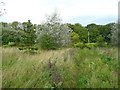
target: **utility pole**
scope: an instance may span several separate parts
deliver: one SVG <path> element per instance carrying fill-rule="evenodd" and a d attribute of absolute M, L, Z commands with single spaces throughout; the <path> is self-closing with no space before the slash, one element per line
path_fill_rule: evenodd
<path fill-rule="evenodd" d="M 87 29 L 88 31 L 88 44 L 90 42 L 89 39 L 89 29 Z"/>

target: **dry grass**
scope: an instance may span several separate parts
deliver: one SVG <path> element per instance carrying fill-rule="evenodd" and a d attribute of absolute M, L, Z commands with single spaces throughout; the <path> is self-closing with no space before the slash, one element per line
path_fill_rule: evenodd
<path fill-rule="evenodd" d="M 0 47 L 0 89 L 2 86 L 2 47 Z"/>
<path fill-rule="evenodd" d="M 58 72 L 61 79 L 60 86 L 58 85 L 60 87 L 69 88 L 71 87 L 72 88 L 79 87 L 77 88 L 84 87 L 89 87 L 87 88 L 94 87 L 109 87 L 113 88 L 114 87 L 118 87 L 117 84 L 117 60 L 114 53 L 116 52 L 116 49 L 96 49 L 90 50 L 86 49 L 80 50 L 82 49 L 75 49 L 71 48 L 56 50 L 51 50 L 47 51 L 41 50 L 37 51 L 37 54 L 33 54 L 25 53 L 17 48 L 13 47 L 15 48 L 2 48 L 2 63 L 3 77 L 2 75 L 3 84 L 2 82 L 3 87 L 22 88 L 50 88 L 52 87 L 51 82 L 51 77 L 49 76 L 48 65 L 49 60 L 52 60 L 50 61 L 55 62 L 56 60 L 55 68 L 57 68 L 57 72 Z M 104 60 L 108 60 L 107 62 Z M 111 60 L 110 62 L 108 61 Z M 62 82 L 62 86 L 61 84 Z"/>

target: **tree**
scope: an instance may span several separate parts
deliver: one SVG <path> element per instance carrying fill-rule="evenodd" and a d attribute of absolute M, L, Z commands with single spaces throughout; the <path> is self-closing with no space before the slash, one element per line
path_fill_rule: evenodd
<path fill-rule="evenodd" d="M 22 25 L 23 29 L 22 27 L 22 30 L 27 31 L 27 22 L 23 22 Z"/>
<path fill-rule="evenodd" d="M 18 28 L 18 23 L 19 22 L 16 21 L 12 22 L 12 26 L 11 24 L 12 28 L 14 28 L 16 31 Z"/>
<path fill-rule="evenodd" d="M 104 47 L 106 43 L 105 44 L 104 38 L 100 35 L 101 36 L 97 37 L 97 46 L 102 47 Z"/>
<path fill-rule="evenodd" d="M 34 45 L 35 43 L 36 37 L 36 33 L 35 35 L 36 31 L 35 32 L 34 27 L 32 23 L 31 23 L 29 19 L 28 22 L 24 22 L 24 24 L 21 24 L 16 21 L 11 24 L 9 24 L 4 22 L 0 23 L 2 24 L 2 34 L 1 38 L 2 36 L 2 41 L 3 45 L 5 45 L 9 43 L 10 42 L 14 42 L 15 44 L 15 45 L 30 46 Z"/>
<path fill-rule="evenodd" d="M 102 25 L 99 27 L 99 35 L 102 35 L 103 39 L 104 37 L 104 42 L 107 42 L 110 46 L 112 38 L 112 33 L 111 32 L 115 23 L 108 23 L 110 24 Z"/>
<path fill-rule="evenodd" d="M 7 28 L 8 27 L 8 23 L 4 22 L 1 22 L 2 26 L 2 28 Z"/>
<path fill-rule="evenodd" d="M 9 42 L 14 42 L 16 46 L 17 45 L 20 45 L 21 43 L 22 40 L 23 42 L 22 38 L 24 34 L 24 32 L 22 31 L 17 31 L 13 29 L 5 28 L 3 28 L 2 31 L 2 44 L 4 45 L 8 45 Z"/>
<path fill-rule="evenodd" d="M 99 29 L 98 28 L 99 26 L 93 23 L 92 24 L 88 24 L 86 27 L 89 31 L 89 35 L 90 43 L 94 43 L 97 42 L 97 39 L 99 35 Z"/>
<path fill-rule="evenodd" d="M 80 42 L 79 37 L 79 35 L 77 33 L 73 32 L 71 34 L 71 43 L 73 47 L 75 43 L 76 44 Z"/>
<path fill-rule="evenodd" d="M 70 27 L 73 31 L 73 32 L 77 33 L 79 36 L 79 41 L 85 43 L 87 42 L 87 31 L 88 33 L 87 29 L 80 24 L 78 23 L 74 24 L 73 25 L 71 24 L 67 24 L 69 28 Z"/>
<path fill-rule="evenodd" d="M 41 39 L 40 43 L 41 41 L 40 45 L 42 49 L 44 49 L 48 50 L 53 49 L 53 50 L 57 49 L 58 45 L 59 47 L 58 43 L 56 43 L 54 39 L 55 39 L 55 38 L 47 34 L 45 34 L 41 37 L 40 41 Z"/>
<path fill-rule="evenodd" d="M 24 27 L 25 34 L 23 38 L 23 43 L 28 46 L 31 46 L 35 44 L 36 37 L 36 33 L 35 35 L 36 31 L 35 32 L 34 27 L 32 23 L 31 23 L 29 19 L 28 22 L 24 23 L 26 22 L 23 23 Z"/>
<path fill-rule="evenodd" d="M 44 41 L 42 39 L 46 38 L 47 40 L 49 36 L 49 38 L 50 42 L 49 41 L 48 44 L 52 44 L 50 43 L 51 42 L 55 43 L 53 45 L 53 47 L 58 48 L 62 47 L 63 46 L 67 46 L 69 44 L 70 40 L 70 35 L 71 29 L 67 27 L 67 25 L 61 23 L 61 21 L 60 17 L 59 17 L 57 12 L 54 12 L 52 15 L 47 17 L 46 22 L 41 25 L 37 26 L 36 30 L 38 38 L 38 42 L 39 42 L 41 46 L 42 42 L 40 41 Z M 52 48 L 50 47 L 49 47 L 50 49 Z"/>

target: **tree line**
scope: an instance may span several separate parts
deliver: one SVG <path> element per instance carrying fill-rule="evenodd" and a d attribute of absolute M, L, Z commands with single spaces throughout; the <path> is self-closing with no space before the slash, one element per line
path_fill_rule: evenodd
<path fill-rule="evenodd" d="M 54 14 L 48 17 L 47 17 L 45 22 L 41 24 L 32 24 L 30 20 L 29 20 L 26 22 L 21 23 L 17 21 L 11 22 L 13 23 L 1 22 L 0 25 L 0 32 L 2 33 L 0 36 L 0 42 L 1 42 L 3 46 L 26 46 L 24 47 L 36 46 L 40 47 L 42 49 L 48 49 L 46 50 L 53 49 L 57 49 L 63 47 L 78 47 L 82 48 L 85 46 L 91 47 L 92 46 L 107 47 L 115 45 L 117 45 L 117 24 L 115 23 L 109 23 L 105 25 L 98 25 L 94 23 L 88 24 L 87 26 L 83 26 L 79 23 L 72 24 L 70 23 L 64 23 L 66 24 L 61 23 L 61 19 L 59 17 L 55 12 Z"/>

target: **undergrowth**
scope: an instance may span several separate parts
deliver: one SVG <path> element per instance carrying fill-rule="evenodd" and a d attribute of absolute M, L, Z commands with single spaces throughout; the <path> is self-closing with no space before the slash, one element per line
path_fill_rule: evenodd
<path fill-rule="evenodd" d="M 117 58 L 115 56 L 116 49 L 110 48 L 104 49 L 100 48 L 86 49 L 88 48 L 80 49 L 70 48 L 66 49 L 46 51 L 38 50 L 37 53 L 32 55 L 28 53 L 23 52 L 16 48 L 11 47 L 13 48 L 3 48 L 2 53 L 2 87 L 5 88 L 117 88 L 118 86 L 118 81 L 117 83 L 118 78 L 117 74 L 118 70 Z M 49 62 L 50 59 L 52 64 L 54 63 L 54 68 L 51 72 L 48 68 Z M 56 83 L 54 83 L 58 81 L 54 81 L 54 77 L 56 78 L 60 77 L 60 80 Z"/>

